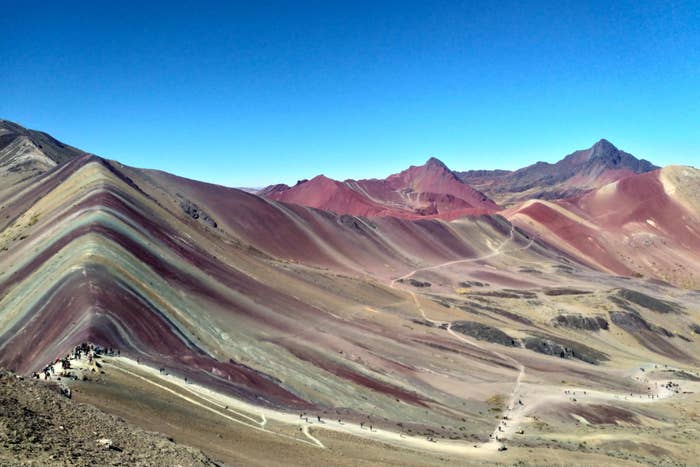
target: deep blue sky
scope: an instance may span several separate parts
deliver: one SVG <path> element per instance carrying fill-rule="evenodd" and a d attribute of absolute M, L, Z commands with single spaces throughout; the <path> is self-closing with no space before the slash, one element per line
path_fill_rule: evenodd
<path fill-rule="evenodd" d="M 0 0 L 0 116 L 46 132 L 88 151 L 132 165 L 159 169 L 231 186 L 259 186 L 279 181 L 288 183 L 320 173 L 339 178 L 387 175 L 435 155 L 453 168 L 516 168 L 539 160 L 554 161 L 603 137 L 629 152 L 662 165 L 672 163 L 700 165 L 700 1 L 503 2 L 333 2 L 206 2 L 108 1 L 14 2 Z"/>

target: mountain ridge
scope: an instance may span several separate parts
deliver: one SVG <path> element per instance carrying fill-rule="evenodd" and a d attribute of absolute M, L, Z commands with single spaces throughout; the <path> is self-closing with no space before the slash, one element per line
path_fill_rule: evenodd
<path fill-rule="evenodd" d="M 17 156 L 18 151 L 16 147 L 11 153 L 8 149 L 19 140 L 25 140 L 31 147 L 32 156 L 35 158 L 43 156 L 55 165 L 63 163 L 72 158 L 86 154 L 86 152 L 57 140 L 47 133 L 40 131 L 28 129 L 14 122 L 0 118 L 0 164 L 6 165 L 8 161 Z"/>
<path fill-rule="evenodd" d="M 446 454 L 462 465 L 462 453 L 503 456 L 492 436 L 508 436 L 514 446 L 523 427 L 536 442 L 551 443 L 551 432 L 539 433 L 527 424 L 530 417 L 575 431 L 581 423 L 559 414 L 602 407 L 600 414 L 617 407 L 620 395 L 639 394 L 645 405 L 624 404 L 626 421 L 651 417 L 655 405 L 636 375 L 651 376 L 657 362 L 696 370 L 698 350 L 697 288 L 700 276 L 700 171 L 677 166 L 627 177 L 577 197 L 553 201 L 533 199 L 510 209 L 449 219 L 432 216 L 355 216 L 273 200 L 242 191 L 84 154 L 12 185 L 0 178 L 0 364 L 28 376 L 35 372 L 114 414 L 178 431 L 206 450 L 233 441 L 234 451 L 251 446 L 247 459 L 259 459 L 261 446 L 279 449 L 282 464 L 292 449 L 308 449 L 312 458 L 330 466 L 339 456 L 336 446 L 365 450 L 378 440 L 409 448 L 408 465 L 416 449 L 429 449 L 431 466 Z M 322 177 L 296 185 L 300 188 L 322 184 L 371 196 L 398 188 L 453 206 L 464 198 L 434 191 L 444 183 L 459 193 L 474 194 L 434 160 L 429 166 L 412 166 L 388 180 L 377 180 L 353 187 Z M 94 359 L 71 359 L 68 370 L 59 363 L 83 342 L 118 350 Z M 579 394 L 576 406 L 563 391 L 586 387 L 592 399 Z M 677 426 L 669 423 L 667 448 L 676 445 Z M 658 420 L 671 420 L 667 405 L 660 405 Z M 604 420 L 615 426 L 619 411 Z M 376 458 L 387 459 L 383 442 Z M 54 361 L 56 374 L 42 371 Z M 590 440 L 592 426 L 586 425 L 583 436 Z M 687 397 L 664 390 L 662 396 Z M 698 392 L 682 380 L 683 390 Z M 246 463 L 234 453 L 232 463 Z M 669 374 L 658 379 L 669 385 Z"/>
<path fill-rule="evenodd" d="M 405 217 L 436 216 L 452 218 L 456 215 L 478 214 L 500 209 L 497 203 L 510 205 L 530 199 L 565 199 L 599 188 L 608 183 L 635 174 L 650 172 L 659 168 L 647 160 L 638 158 L 617 148 L 604 137 L 586 149 L 574 151 L 554 163 L 540 161 L 517 170 L 480 170 L 454 171 L 433 155 L 422 165 L 415 165 L 384 178 L 334 180 L 322 175 L 302 181 L 291 187 L 284 184 L 271 185 L 258 191 L 259 195 L 282 201 L 348 214 L 376 216 L 392 215 Z M 440 179 L 440 183 L 415 184 L 416 180 L 432 177 L 426 173 L 432 173 L 434 178 Z M 348 198 L 348 203 L 339 202 L 342 192 Z M 406 196 L 414 196 L 413 202 L 406 202 Z M 404 198 L 403 202 L 397 196 Z"/>
<path fill-rule="evenodd" d="M 482 175 L 463 171 L 459 174 L 463 180 L 467 180 L 481 190 L 503 203 L 511 205 L 517 202 L 529 199 L 562 199 L 578 195 L 630 175 L 649 172 L 660 168 L 645 159 L 639 159 L 628 153 L 620 150 L 606 139 L 601 139 L 589 148 L 572 152 L 553 164 L 541 161 L 517 170 L 505 173 L 492 171 Z"/>
<path fill-rule="evenodd" d="M 388 176 L 384 179 L 348 179 L 341 182 L 319 175 L 304 183 L 290 187 L 273 185 L 262 190 L 258 194 L 277 200 L 329 210 L 342 214 L 374 216 L 396 216 L 410 218 L 414 217 L 433 216 L 448 218 L 460 215 L 476 215 L 496 211 L 500 208 L 485 195 L 460 180 L 458 176 L 436 157 L 431 157 L 422 165 L 413 165 L 402 171 Z"/>

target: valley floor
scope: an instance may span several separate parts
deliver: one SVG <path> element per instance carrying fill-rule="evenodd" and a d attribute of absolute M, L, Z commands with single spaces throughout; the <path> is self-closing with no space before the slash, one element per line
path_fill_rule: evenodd
<path fill-rule="evenodd" d="M 516 387 L 516 406 L 508 412 L 508 421 L 497 420 L 496 436 L 507 440 L 508 450 L 499 451 L 500 441 L 475 444 L 439 438 L 426 439 L 383 428 L 364 426 L 332 413 L 292 413 L 257 407 L 124 357 L 104 356 L 89 364 L 86 358 L 71 361 L 70 378 L 63 378 L 76 400 L 95 405 L 146 429 L 167 433 L 178 442 L 198 447 L 225 465 L 354 465 L 371 464 L 416 465 L 514 464 L 619 465 L 691 465 L 698 452 L 699 377 L 687 379 L 688 373 L 651 364 L 630 374 L 630 378 L 641 380 L 653 390 L 644 394 L 626 394 L 569 385 L 546 386 L 524 382 Z M 673 372 L 686 378 L 675 380 L 670 386 L 667 376 Z M 644 415 L 634 411 L 642 407 Z"/>

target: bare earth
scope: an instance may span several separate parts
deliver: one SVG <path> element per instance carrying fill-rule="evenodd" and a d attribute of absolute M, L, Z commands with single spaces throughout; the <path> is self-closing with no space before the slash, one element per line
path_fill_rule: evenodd
<path fill-rule="evenodd" d="M 0 463 L 194 465 L 214 462 L 227 465 L 698 465 L 700 451 L 700 171 L 691 167 L 668 167 L 618 179 L 570 199 L 520 201 L 504 211 L 448 215 L 360 217 L 266 199 L 242 191 L 124 165 L 67 148 L 52 159 L 23 136 L 0 165 L 0 365 L 24 376 L 22 381 L 3 372 Z M 385 192 L 383 204 L 414 210 L 426 198 L 437 209 L 460 193 L 430 194 L 447 179 L 461 183 L 436 161 L 410 170 L 401 187 L 421 180 L 422 199 L 413 199 L 407 191 Z M 65 371 L 56 364 L 83 342 L 120 350 L 71 360 Z M 374 199 L 389 185 L 368 183 L 359 187 Z M 72 400 L 51 391 L 51 385 L 72 392 Z M 456 184 L 466 198 L 476 193 Z"/>
<path fill-rule="evenodd" d="M 199 450 L 178 444 L 163 435 L 142 430 L 118 417 L 103 412 L 90 405 L 79 403 L 65 397 L 45 384 L 4 371 L 0 371 L 0 464 L 7 466 L 12 465 L 173 465 L 187 466 L 217 465 Z"/>

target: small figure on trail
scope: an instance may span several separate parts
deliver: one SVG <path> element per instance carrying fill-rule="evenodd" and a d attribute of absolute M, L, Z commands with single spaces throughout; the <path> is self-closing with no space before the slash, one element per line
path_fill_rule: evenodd
<path fill-rule="evenodd" d="M 317 415 L 318 422 L 321 422 L 321 418 L 320 415 Z"/>
<path fill-rule="evenodd" d="M 364 429 L 364 422 L 361 422 L 360 425 L 361 429 Z"/>

